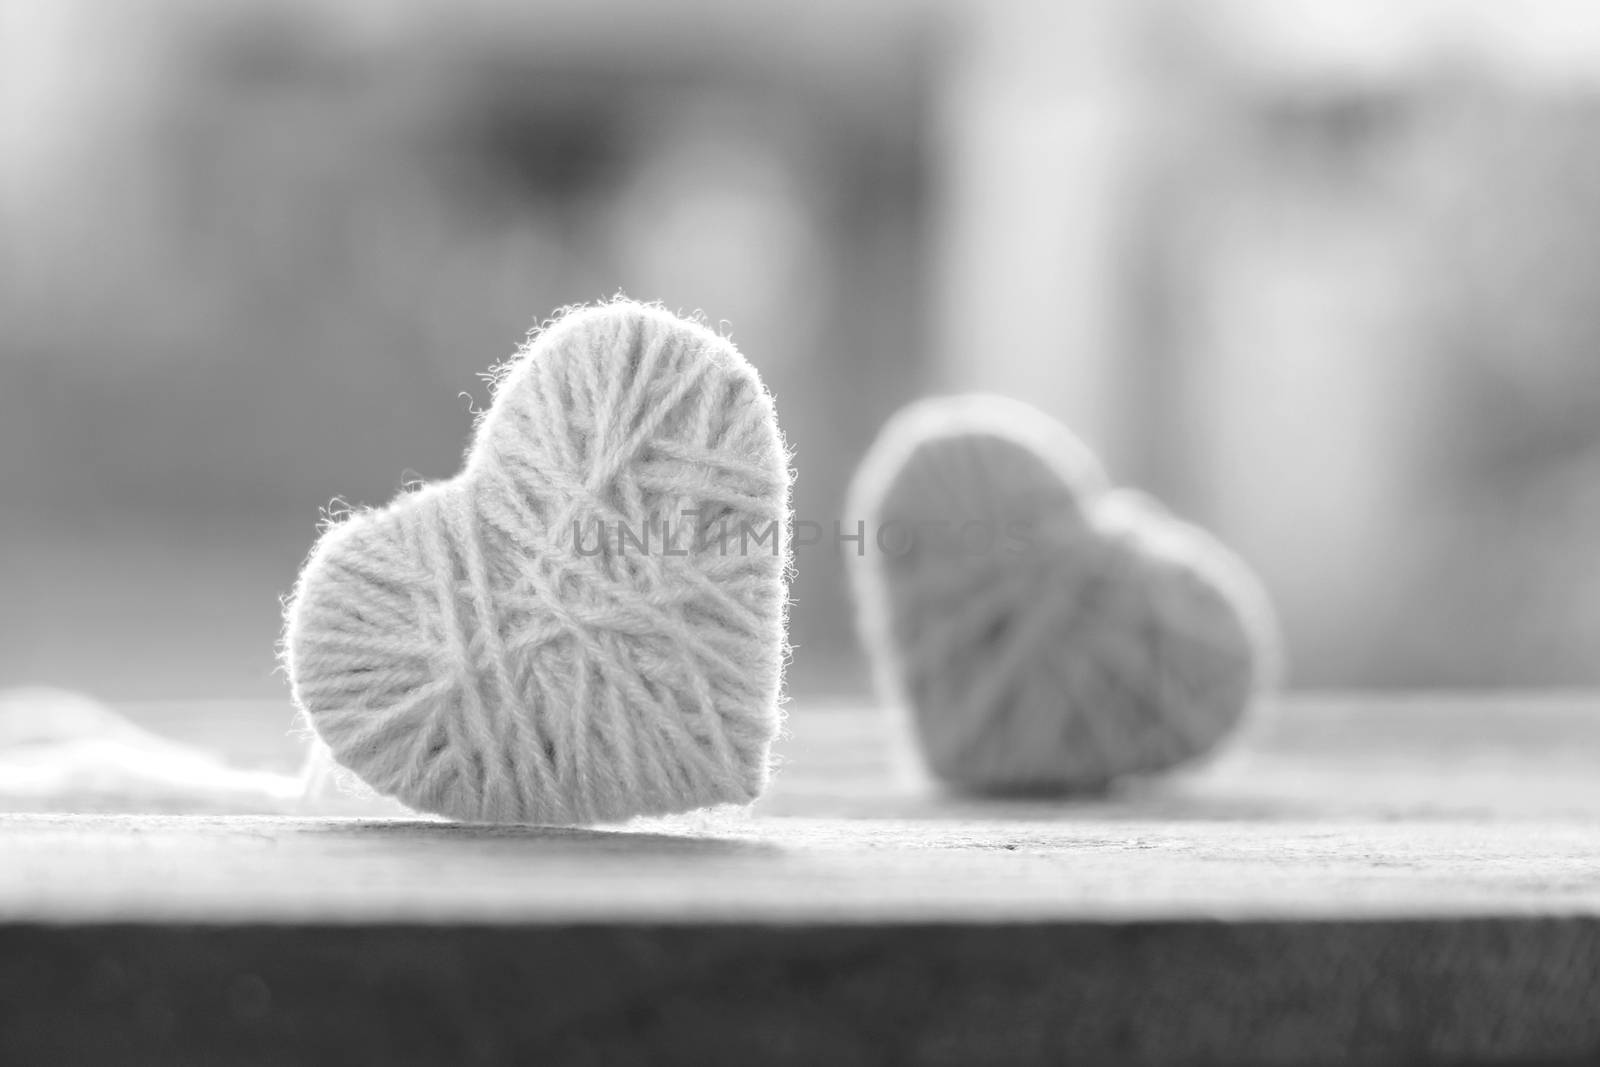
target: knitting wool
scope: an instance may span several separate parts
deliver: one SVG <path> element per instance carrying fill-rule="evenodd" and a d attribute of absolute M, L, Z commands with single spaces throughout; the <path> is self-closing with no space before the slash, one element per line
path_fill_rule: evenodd
<path fill-rule="evenodd" d="M 726 338 L 657 308 L 622 300 L 569 313 L 549 325 L 493 376 L 493 403 L 480 417 L 462 471 L 448 481 L 412 488 L 382 509 L 357 512 L 324 530 L 286 606 L 284 655 L 294 698 L 335 759 L 378 792 L 416 809 L 462 820 L 558 825 L 603 822 L 753 800 L 767 782 L 785 656 L 790 474 L 772 400 L 753 369 Z"/>
<path fill-rule="evenodd" d="M 908 715 L 909 735 L 926 771 L 951 786 L 976 792 L 1093 791 L 1127 775 L 1163 770 L 1208 751 L 1235 728 L 1275 673 L 1275 633 L 1264 590 L 1242 563 L 1203 531 L 1175 519 L 1148 497 L 1112 488 L 1094 456 L 1059 423 L 1025 404 L 985 395 L 921 401 L 893 418 L 861 465 L 852 488 L 853 515 L 865 517 L 869 536 L 852 569 L 860 633 L 885 700 Z"/>

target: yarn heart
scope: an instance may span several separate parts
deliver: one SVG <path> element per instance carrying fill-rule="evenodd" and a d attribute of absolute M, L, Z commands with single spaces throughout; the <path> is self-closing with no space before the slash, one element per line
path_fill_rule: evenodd
<path fill-rule="evenodd" d="M 463 820 L 565 824 L 603 822 L 754 799 L 767 781 L 769 748 L 776 732 L 785 639 L 789 472 L 772 402 L 755 371 L 727 340 L 655 307 L 621 301 L 569 313 L 541 332 L 494 376 L 493 403 L 480 419 L 460 474 L 407 492 L 383 509 L 359 512 L 325 530 L 306 563 L 286 610 L 285 657 L 294 697 L 334 758 L 379 792 L 411 807 Z"/>
<path fill-rule="evenodd" d="M 853 569 L 860 632 L 885 698 L 910 714 L 910 730 L 928 771 L 951 785 L 978 791 L 1091 790 L 1125 775 L 1160 770 L 1206 752 L 1234 728 L 1269 675 L 1273 630 L 1265 594 L 1247 568 L 1203 531 L 1170 517 L 1151 499 L 1111 489 L 1095 458 L 1063 426 L 1027 405 L 990 396 L 922 401 L 893 418 L 861 466 L 852 489 L 853 510 L 872 530 Z"/>

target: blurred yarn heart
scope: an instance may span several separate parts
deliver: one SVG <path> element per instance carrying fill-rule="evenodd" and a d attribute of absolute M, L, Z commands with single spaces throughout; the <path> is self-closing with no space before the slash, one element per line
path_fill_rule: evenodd
<path fill-rule="evenodd" d="M 770 746 L 778 728 L 787 592 L 789 471 L 772 401 L 754 370 L 726 338 L 656 307 L 622 300 L 568 312 L 539 333 L 495 375 L 492 405 L 481 417 L 460 474 L 407 492 L 386 507 L 353 514 L 324 530 L 286 607 L 284 655 L 295 699 L 335 760 L 378 792 L 421 810 L 462 820 L 560 825 L 609 821 L 753 800 L 768 781 Z"/>
<path fill-rule="evenodd" d="M 927 772 L 951 786 L 979 793 L 1096 791 L 1125 776 L 1163 770 L 1208 752 L 1233 730 L 1276 674 L 1276 634 L 1265 591 L 1244 565 L 1206 533 L 1174 518 L 1145 496 L 1110 488 L 1097 460 L 1064 426 L 1028 405 L 989 395 L 920 401 L 893 417 L 863 462 L 852 487 L 853 516 L 866 520 L 868 533 L 852 566 L 860 633 L 884 698 L 910 715 L 909 731 Z"/>

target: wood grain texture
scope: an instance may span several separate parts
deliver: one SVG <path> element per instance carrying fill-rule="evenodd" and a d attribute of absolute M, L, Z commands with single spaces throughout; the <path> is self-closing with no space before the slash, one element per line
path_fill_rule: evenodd
<path fill-rule="evenodd" d="M 1063 1063 L 1338 1063 L 1587 1062 L 1600 1048 L 1594 989 L 1600 932 L 1590 920 L 1457 923 L 1232 924 L 1185 921 L 1149 924 L 610 924 L 448 928 L 434 925 L 0 927 L 0 1059 L 7 1063 L 678 1063 L 690 1064 Z"/>
<path fill-rule="evenodd" d="M 0 815 L 0 1062 L 512 1062 L 543 1054 L 582 1063 L 650 1057 L 681 1062 L 1089 1062 L 1198 1063 L 1600 1061 L 1600 701 L 1574 697 L 1300 699 L 1207 769 L 1089 800 L 1000 802 L 942 795 L 898 777 L 881 717 L 853 707 L 795 710 L 777 788 L 755 809 L 581 831 L 322 818 Z M 279 761 L 283 714 L 212 708 L 196 719 L 244 759 Z M 187 709 L 147 709 L 146 721 L 179 733 Z"/>

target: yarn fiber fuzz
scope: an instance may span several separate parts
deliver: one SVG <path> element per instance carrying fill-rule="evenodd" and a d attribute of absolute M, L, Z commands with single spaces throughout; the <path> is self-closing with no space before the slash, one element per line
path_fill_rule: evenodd
<path fill-rule="evenodd" d="M 285 659 L 295 700 L 336 760 L 377 791 L 416 809 L 462 820 L 560 825 L 611 821 L 755 799 L 767 782 L 784 663 L 789 539 L 789 462 L 769 393 L 730 341 L 656 307 L 621 300 L 568 313 L 539 333 L 494 376 L 493 403 L 480 417 L 462 471 L 449 480 L 407 491 L 383 509 L 359 512 L 324 530 L 286 607 Z M 745 528 L 774 535 L 741 551 L 737 539 L 716 536 Z"/>
<path fill-rule="evenodd" d="M 853 514 L 865 518 L 869 537 L 852 570 L 859 629 L 883 698 L 909 714 L 911 736 L 927 772 L 954 787 L 983 792 L 1096 790 L 1123 776 L 1162 770 L 1207 752 L 1235 728 L 1275 672 L 1275 632 L 1265 592 L 1244 564 L 1203 531 L 1173 518 L 1147 497 L 1111 488 L 1097 460 L 1064 426 L 1028 405 L 994 396 L 923 400 L 893 417 L 861 465 L 852 488 Z"/>

